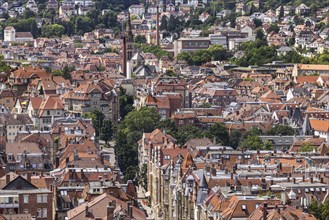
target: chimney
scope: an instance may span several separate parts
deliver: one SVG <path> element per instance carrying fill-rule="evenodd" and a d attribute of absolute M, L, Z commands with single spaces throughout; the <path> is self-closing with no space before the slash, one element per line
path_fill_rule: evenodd
<path fill-rule="evenodd" d="M 101 164 L 104 164 L 104 156 L 102 152 L 100 155 L 100 160 Z"/>
<path fill-rule="evenodd" d="M 113 200 L 111 204 L 110 202 L 109 205 L 107 207 L 107 220 L 113 220 L 114 218 L 115 203 Z"/>
<path fill-rule="evenodd" d="M 225 167 L 225 174 L 228 174 L 228 169 L 229 168 Z"/>
<path fill-rule="evenodd" d="M 10 174 L 6 174 L 6 183 L 7 185 L 10 181 Z"/>
<path fill-rule="evenodd" d="M 303 174 L 302 178 L 302 182 L 305 182 L 305 175 Z"/>
<path fill-rule="evenodd" d="M 88 204 L 86 204 L 85 209 L 85 217 L 89 217 L 89 209 Z"/>
<path fill-rule="evenodd" d="M 232 171 L 231 173 L 231 180 L 233 180 L 233 175 L 234 175 Z"/>
<path fill-rule="evenodd" d="M 210 172 L 210 166 L 207 164 L 205 164 L 205 168 L 206 172 Z"/>
<path fill-rule="evenodd" d="M 75 146 L 74 151 L 74 161 L 80 160 L 79 159 L 79 157 L 77 148 Z"/>
<path fill-rule="evenodd" d="M 217 172 L 214 164 L 212 164 L 211 174 L 212 176 L 216 176 Z"/>
<path fill-rule="evenodd" d="M 265 201 L 263 204 L 263 220 L 266 220 L 267 218 L 267 204 Z"/>
<path fill-rule="evenodd" d="M 55 165 L 57 169 L 59 166 L 60 159 L 59 156 L 56 156 L 55 161 Z"/>
<path fill-rule="evenodd" d="M 131 220 L 133 216 L 132 212 L 133 214 L 133 208 L 131 204 L 131 202 L 127 202 L 128 206 L 128 215 Z"/>
<path fill-rule="evenodd" d="M 126 42 L 126 38 L 127 37 L 123 36 L 122 43 L 122 71 L 124 76 L 126 77 L 127 75 L 127 70 L 126 66 L 127 62 L 127 56 L 126 52 L 127 54 Z"/>
<path fill-rule="evenodd" d="M 31 183 L 31 173 L 29 172 L 27 172 L 27 181 Z"/>

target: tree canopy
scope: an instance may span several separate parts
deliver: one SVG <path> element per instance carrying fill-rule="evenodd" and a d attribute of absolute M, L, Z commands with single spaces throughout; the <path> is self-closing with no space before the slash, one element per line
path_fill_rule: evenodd
<path fill-rule="evenodd" d="M 218 45 L 212 45 L 207 49 L 198 50 L 192 53 L 186 52 L 182 52 L 177 56 L 177 60 L 184 60 L 190 65 L 201 65 L 208 62 L 212 61 L 216 61 L 225 60 L 227 57 L 227 52 L 225 48 L 221 45 L 217 44 Z"/>
<path fill-rule="evenodd" d="M 268 132 L 268 135 L 284 135 L 282 136 L 289 135 L 293 135 L 295 134 L 295 130 L 291 127 L 286 125 L 275 125 L 275 126 L 271 128 Z"/>

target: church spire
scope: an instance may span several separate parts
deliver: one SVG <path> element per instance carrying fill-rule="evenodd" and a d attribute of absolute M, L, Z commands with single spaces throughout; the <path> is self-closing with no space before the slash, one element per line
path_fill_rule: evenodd
<path fill-rule="evenodd" d="M 128 42 L 133 42 L 134 39 L 131 26 L 131 20 L 129 10 L 128 12 L 128 16 L 126 25 L 125 34 L 127 43 Z"/>

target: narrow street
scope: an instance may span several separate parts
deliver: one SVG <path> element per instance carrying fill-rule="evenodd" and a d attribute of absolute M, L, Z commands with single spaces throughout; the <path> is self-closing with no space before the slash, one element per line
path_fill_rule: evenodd
<path fill-rule="evenodd" d="M 153 216 L 153 212 L 151 208 L 148 206 L 147 205 L 147 199 L 145 197 L 145 191 L 142 187 L 138 187 L 137 191 L 138 199 L 138 200 L 144 209 L 146 210 L 148 217 L 147 219 L 151 220 L 155 220 L 155 217 Z"/>

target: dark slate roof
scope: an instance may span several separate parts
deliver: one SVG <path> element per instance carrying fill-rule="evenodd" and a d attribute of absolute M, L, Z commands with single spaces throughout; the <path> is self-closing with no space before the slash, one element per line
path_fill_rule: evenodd
<path fill-rule="evenodd" d="M 8 183 L 3 189 L 4 190 L 29 190 L 38 189 L 33 184 L 27 181 L 27 180 L 20 176 L 17 176 L 14 180 Z"/>
<path fill-rule="evenodd" d="M 208 184 L 205 177 L 205 176 L 204 172 L 199 183 L 199 187 L 202 188 L 208 189 L 206 188 L 208 188 Z"/>

